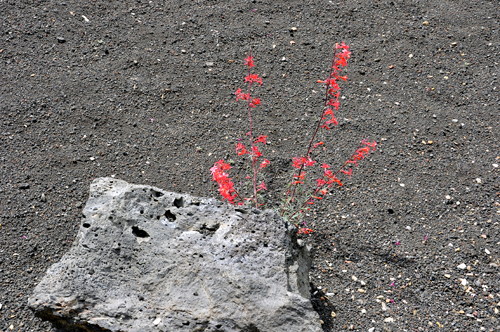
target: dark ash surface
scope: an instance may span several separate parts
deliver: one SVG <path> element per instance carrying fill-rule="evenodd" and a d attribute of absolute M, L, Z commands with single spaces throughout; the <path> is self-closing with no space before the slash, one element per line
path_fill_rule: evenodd
<path fill-rule="evenodd" d="M 495 1 L 470 2 L 466 1 L 190 1 L 0 1 L 2 24 L 0 31 L 0 142 L 0 331 L 53 331 L 27 309 L 27 298 L 49 266 L 60 259 L 75 238 L 92 178 L 114 175 L 131 183 L 154 185 L 169 191 L 219 197 L 208 170 L 217 159 L 235 159 L 234 142 L 248 131 L 244 105 L 235 102 L 234 90 L 244 87 L 244 53 L 252 46 L 257 72 L 263 76 L 263 86 L 255 90 L 263 105 L 255 111 L 256 134 L 267 134 L 271 144 L 263 151 L 272 164 L 268 187 L 275 198 L 290 160 L 306 143 L 323 95 L 317 80 L 325 78 L 335 42 L 346 41 L 354 54 L 347 68 L 348 82 L 343 85 L 338 127 L 320 137 L 326 144 L 320 160 L 340 166 L 364 136 L 379 143 L 379 149 L 353 171 L 353 177 L 310 213 L 316 255 L 311 279 L 326 331 L 428 331 L 438 328 L 449 331 L 499 331 L 499 183 L 500 148 L 498 63 L 500 59 L 499 4 Z"/>

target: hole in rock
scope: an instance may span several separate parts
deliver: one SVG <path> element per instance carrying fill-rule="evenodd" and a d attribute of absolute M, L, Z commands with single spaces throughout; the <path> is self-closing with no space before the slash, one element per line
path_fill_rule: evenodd
<path fill-rule="evenodd" d="M 89 228 L 91 225 L 88 223 L 83 223 L 83 227 L 85 228 Z"/>
<path fill-rule="evenodd" d="M 390 208 L 387 210 L 389 214 L 394 214 L 394 210 L 391 208 Z"/>
<path fill-rule="evenodd" d="M 152 192 L 153 196 L 159 198 L 157 197 L 162 197 L 164 194 L 160 192 L 152 190 Z"/>
<path fill-rule="evenodd" d="M 170 210 L 167 210 L 164 215 L 165 215 L 166 218 L 171 222 L 175 221 L 176 219 L 176 218 L 175 214 L 171 213 Z"/>
<path fill-rule="evenodd" d="M 136 226 L 133 226 L 132 228 L 132 232 L 136 237 L 145 238 L 149 237 L 149 234 L 145 231 L 141 229 Z"/>
<path fill-rule="evenodd" d="M 173 203 L 174 206 L 178 208 L 184 207 L 184 201 L 183 197 L 179 197 L 181 198 L 176 198 Z"/>
<path fill-rule="evenodd" d="M 144 212 L 144 210 L 140 210 L 140 214 L 143 214 Z"/>
<path fill-rule="evenodd" d="M 208 226 L 205 224 L 203 224 L 198 231 L 200 233 L 206 236 L 207 235 L 212 235 L 217 231 L 220 226 L 219 224 L 213 224 L 209 226 Z"/>

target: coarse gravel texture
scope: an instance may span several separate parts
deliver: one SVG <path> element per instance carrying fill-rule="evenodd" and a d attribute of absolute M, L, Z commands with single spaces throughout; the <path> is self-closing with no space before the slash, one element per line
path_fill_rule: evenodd
<path fill-rule="evenodd" d="M 302 154 L 323 101 L 321 85 L 315 82 L 326 77 L 335 42 L 347 42 L 353 54 L 346 70 L 349 80 L 343 84 L 338 127 L 320 134 L 325 146 L 318 160 L 340 166 L 364 137 L 379 142 L 378 150 L 362 161 L 341 189 L 335 190 L 308 214 L 309 226 L 316 231 L 307 239 L 315 247 L 314 267 L 311 273 L 312 293 L 326 331 L 500 331 L 499 251 L 500 247 L 499 113 L 500 9 L 499 1 L 431 0 L 355 1 L 300 0 L 208 1 L 101 1 L 39 1 L 1 0 L 0 5 L 0 78 L 0 331 L 55 331 L 35 317 L 27 307 L 27 298 L 50 265 L 59 260 L 74 240 L 92 179 L 107 176 L 198 196 L 219 197 L 208 169 L 220 158 L 235 160 L 234 170 L 244 166 L 234 154 L 234 143 L 248 131 L 245 105 L 235 102 L 234 91 L 245 86 L 243 60 L 251 47 L 255 60 L 255 72 L 262 75 L 264 84 L 253 91 L 263 102 L 254 112 L 255 133 L 267 135 L 270 142 L 263 152 L 271 162 L 267 182 L 271 199 L 278 197 L 293 157 Z"/>

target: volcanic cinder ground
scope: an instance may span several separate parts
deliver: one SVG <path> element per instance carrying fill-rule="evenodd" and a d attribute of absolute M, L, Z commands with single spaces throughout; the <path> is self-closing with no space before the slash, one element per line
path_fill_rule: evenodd
<path fill-rule="evenodd" d="M 268 144 L 262 151 L 271 164 L 266 174 L 269 205 L 279 205 L 293 157 L 304 154 L 314 125 L 322 110 L 324 90 L 317 80 L 326 79 L 336 41 L 351 45 L 352 57 L 345 71 L 349 81 L 342 83 L 337 128 L 320 132 L 318 139 L 325 143 L 314 157 L 339 168 L 363 138 L 378 142 L 378 149 L 353 169 L 353 175 L 308 212 L 305 219 L 315 232 L 305 238 L 316 248 L 311 278 L 312 297 L 326 331 L 500 331 L 499 249 L 500 209 L 499 71 L 500 53 L 499 21 L 500 5 L 497 1 L 396 1 L 269 1 L 140 1 L 28 1 L 0 0 L 0 331 L 55 331 L 35 317 L 27 307 L 28 297 L 47 269 L 69 249 L 79 227 L 92 179 L 109 175 L 132 183 L 153 185 L 166 190 L 207 197 L 219 197 L 209 170 L 218 159 L 233 160 L 231 173 L 236 183 L 243 182 L 250 163 L 235 154 L 234 143 L 247 139 L 248 123 L 245 105 L 236 101 L 234 91 L 245 86 L 244 59 L 251 48 L 255 59 L 254 72 L 261 75 L 264 83 L 251 92 L 263 102 L 253 113 L 255 135 L 268 135 Z"/>

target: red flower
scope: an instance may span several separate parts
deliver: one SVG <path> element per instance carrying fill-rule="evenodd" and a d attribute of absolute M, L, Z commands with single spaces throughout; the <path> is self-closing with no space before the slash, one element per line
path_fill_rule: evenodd
<path fill-rule="evenodd" d="M 266 167 L 270 164 L 269 160 L 265 159 L 263 160 L 265 161 L 262 161 L 258 170 L 260 170 Z"/>
<path fill-rule="evenodd" d="M 263 135 L 260 135 L 260 136 L 256 138 L 254 143 L 258 143 L 260 142 L 266 144 L 266 140 L 267 136 Z"/>
<path fill-rule="evenodd" d="M 242 100 L 248 100 L 250 98 L 250 94 L 249 93 L 245 94 L 247 93 L 242 93 L 242 91 L 243 90 L 239 89 L 234 93 L 237 95 L 237 101 L 241 99 Z"/>
<path fill-rule="evenodd" d="M 307 166 L 313 166 L 316 161 L 314 161 L 309 157 L 304 161 L 304 165 Z"/>
<path fill-rule="evenodd" d="M 313 149 L 317 148 L 319 145 L 323 145 L 325 143 L 321 142 L 316 143 L 313 147 Z"/>
<path fill-rule="evenodd" d="M 317 182 L 317 186 L 320 187 L 321 187 L 327 184 L 327 182 L 322 178 L 320 178 L 316 180 Z"/>
<path fill-rule="evenodd" d="M 229 164 L 224 162 L 224 160 L 220 160 L 215 163 L 213 167 L 210 169 L 213 176 L 213 180 L 217 182 L 219 186 L 219 191 L 223 198 L 223 199 L 227 199 L 230 203 L 234 205 L 234 200 L 237 196 L 236 192 L 234 189 L 234 184 L 229 177 L 227 173 L 224 172 L 224 170 L 228 170 L 231 168 Z"/>
<path fill-rule="evenodd" d="M 262 156 L 262 154 L 259 150 L 258 147 L 254 146 L 252 148 L 253 158 L 257 158 L 261 156 Z"/>
<path fill-rule="evenodd" d="M 262 79 L 256 74 L 251 74 L 247 76 L 246 75 L 245 82 L 256 83 L 260 83 L 258 84 L 262 85 Z"/>
<path fill-rule="evenodd" d="M 242 143 L 238 143 L 236 147 L 236 153 L 239 155 L 247 154 L 249 153 L 248 151 Z"/>
<path fill-rule="evenodd" d="M 306 159 L 302 157 L 298 158 L 300 157 L 294 157 L 293 160 L 293 167 L 299 169 L 300 169 L 305 160 Z"/>
<path fill-rule="evenodd" d="M 311 229 L 306 228 L 302 228 L 296 233 L 299 234 L 309 234 L 313 232 L 313 230 Z"/>
<path fill-rule="evenodd" d="M 260 99 L 258 98 L 253 99 L 249 104 L 249 107 L 253 107 L 251 108 L 255 107 L 255 106 L 260 104 Z M 249 94 L 248 95 L 249 97 Z"/>
<path fill-rule="evenodd" d="M 250 54 L 245 60 L 245 65 L 249 67 L 249 68 L 254 67 L 253 58 Z"/>
<path fill-rule="evenodd" d="M 349 168 L 349 172 L 345 171 L 346 170 L 341 170 L 341 172 L 349 176 L 349 180 L 351 178 L 352 168 Z"/>

